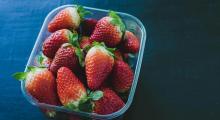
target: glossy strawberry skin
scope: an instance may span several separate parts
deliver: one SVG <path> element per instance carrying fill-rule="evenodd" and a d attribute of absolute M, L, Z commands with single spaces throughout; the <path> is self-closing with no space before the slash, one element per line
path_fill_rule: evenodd
<path fill-rule="evenodd" d="M 69 68 L 65 67 L 62 67 L 58 70 L 57 75 L 57 89 L 58 95 L 62 104 L 65 105 L 70 104 L 68 103 L 73 103 L 78 104 L 79 101 L 85 97 L 86 97 L 86 88 L 84 86 L 76 76 Z"/>
<path fill-rule="evenodd" d="M 111 19 L 113 18 L 110 17 L 105 17 L 101 19 L 97 22 L 95 29 L 92 34 L 90 38 L 90 42 L 92 43 L 93 41 L 104 42 L 107 46 L 112 47 L 114 47 L 119 44 L 122 38 L 122 34 L 124 34 L 120 31 L 119 27 L 116 26 L 111 23 Z"/>
<path fill-rule="evenodd" d="M 57 94 L 56 85 L 55 77 L 53 76 L 52 72 L 51 72 L 46 68 L 40 68 L 34 72 L 30 72 L 27 77 L 26 80 L 26 85 L 25 85 L 27 90 L 32 96 L 38 100 L 38 102 L 43 103 L 54 105 L 59 105 L 59 102 Z"/>
<path fill-rule="evenodd" d="M 121 46 L 120 47 L 123 52 L 128 53 L 137 53 L 139 51 L 140 43 L 138 39 L 132 32 L 128 31 L 125 32 L 125 37 L 123 41 L 122 39 Z"/>
<path fill-rule="evenodd" d="M 60 48 L 59 49 L 56 53 L 56 54 L 50 66 L 50 70 L 55 74 L 56 74 L 58 69 L 61 67 L 67 67 L 72 70 L 75 71 L 77 71 L 79 68 L 79 62 L 77 57 L 75 53 L 75 49 L 76 50 L 72 45 L 68 46 L 63 46 Z"/>
<path fill-rule="evenodd" d="M 50 32 L 54 32 L 61 29 L 74 29 L 78 28 L 78 27 L 80 23 L 80 17 L 78 13 L 77 14 L 77 9 L 72 7 L 68 7 L 64 9 L 59 12 L 52 20 L 48 25 L 48 31 Z"/>
<path fill-rule="evenodd" d="M 129 90 L 132 84 L 134 77 L 133 71 L 132 70 L 128 64 L 121 60 L 117 60 L 114 65 L 111 76 L 112 83 L 114 90 L 120 93 L 123 93 Z"/>
<path fill-rule="evenodd" d="M 94 112 L 100 114 L 104 115 L 109 114 L 110 114 L 119 110 L 125 105 L 121 98 L 112 90 L 108 88 L 105 88 L 101 91 L 103 91 L 104 95 L 100 100 L 96 101 L 95 100 L 95 105 Z"/>
<path fill-rule="evenodd" d="M 48 57 L 49 58 L 53 58 L 55 55 L 57 51 L 61 46 L 64 43 L 68 43 L 70 38 L 69 37 L 70 34 L 72 34 L 69 30 L 65 29 L 61 29 L 63 30 L 59 30 L 53 33 L 47 38 L 46 39 L 43 44 L 42 50 L 44 55 Z"/>
<path fill-rule="evenodd" d="M 82 21 L 82 34 L 86 36 L 90 36 L 94 30 L 97 23 L 97 20 L 92 18 L 89 18 Z"/>
<path fill-rule="evenodd" d="M 88 52 L 85 59 L 85 65 L 87 80 L 88 87 L 93 90 L 94 90 L 98 89 L 101 85 L 107 78 L 108 76 L 111 72 L 114 62 L 114 60 L 112 56 L 108 54 L 108 52 L 104 49 L 106 48 L 94 46 Z"/>

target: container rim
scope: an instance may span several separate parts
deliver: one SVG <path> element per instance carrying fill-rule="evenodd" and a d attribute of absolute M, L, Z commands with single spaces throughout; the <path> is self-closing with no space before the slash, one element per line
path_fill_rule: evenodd
<path fill-rule="evenodd" d="M 140 27 L 142 33 L 141 36 L 141 41 L 140 45 L 141 45 L 138 53 L 138 57 L 135 69 L 134 78 L 134 80 L 132 84 L 131 89 L 130 91 L 134 91 L 134 92 L 130 92 L 129 95 L 128 99 L 124 107 L 117 111 L 113 113 L 105 115 L 95 114 L 97 113 L 91 113 L 79 111 L 71 111 L 59 106 L 51 105 L 43 103 L 38 103 L 36 99 L 31 96 L 26 90 L 24 86 L 25 86 L 25 81 L 22 81 L 21 84 L 21 89 L 22 93 L 24 96 L 32 105 L 42 107 L 46 107 L 49 109 L 56 109 L 57 111 L 66 112 L 74 114 L 80 114 L 81 116 L 88 117 L 90 116 L 100 118 L 110 119 L 115 118 L 121 115 L 127 111 L 133 101 L 134 95 L 135 92 L 138 80 L 142 62 L 143 56 L 146 40 L 147 36 L 145 28 L 141 21 L 137 18 L 132 15 L 126 13 L 120 12 L 116 12 L 120 15 L 128 16 L 129 17 L 135 20 Z M 27 71 L 27 65 L 28 67 L 31 63 L 31 62 L 35 56 L 34 55 L 36 49 L 40 41 L 40 39 L 39 41 L 41 35 L 40 35 L 44 30 L 43 31 L 45 24 L 46 26 L 46 22 L 52 14 L 58 10 L 60 10 L 67 7 L 73 7 L 77 5 L 69 4 L 67 5 L 63 5 L 52 10 L 46 17 L 44 21 L 42 26 L 35 43 L 33 48 L 26 66 L 25 71 Z M 100 11 L 104 12 L 108 12 L 110 10 L 98 9 L 100 8 L 95 8 L 84 6 L 85 9 Z M 143 51 L 143 52 L 139 52 L 142 51 Z"/>

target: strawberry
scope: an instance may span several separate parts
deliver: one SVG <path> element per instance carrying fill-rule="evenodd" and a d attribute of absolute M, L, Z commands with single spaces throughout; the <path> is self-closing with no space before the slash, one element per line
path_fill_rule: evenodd
<path fill-rule="evenodd" d="M 81 22 L 84 16 L 85 15 L 89 13 L 90 12 L 86 11 L 85 10 L 82 6 L 78 6 L 76 7 L 68 7 L 64 9 L 57 13 L 57 15 L 52 19 L 53 20 L 49 22 L 48 27 L 48 31 L 50 32 L 54 32 L 61 29 L 72 29 L 70 30 L 74 29 L 74 30 L 78 28 L 80 24 L 80 20 Z"/>
<path fill-rule="evenodd" d="M 56 74 L 58 69 L 61 67 L 67 67 L 72 70 L 76 72 L 79 68 L 79 62 L 77 54 L 78 48 L 75 47 L 68 43 L 66 43 L 62 45 L 56 53 L 56 54 L 50 66 L 50 70 L 55 74 Z"/>
<path fill-rule="evenodd" d="M 129 66 L 128 64 L 121 60 L 118 60 L 117 62 L 116 60 L 112 71 L 111 77 L 112 83 L 114 90 L 120 93 L 123 93 L 129 90 L 132 84 L 134 77 L 133 71 L 132 70 Z"/>
<path fill-rule="evenodd" d="M 118 60 L 123 60 L 123 57 L 121 52 L 119 51 L 121 50 L 117 50 L 115 51 L 114 52 L 115 58 Z"/>
<path fill-rule="evenodd" d="M 106 79 L 111 72 L 112 69 L 114 64 L 114 60 L 113 55 L 110 51 L 109 49 L 108 49 L 104 46 L 98 43 L 94 43 L 94 45 L 88 52 L 85 58 L 85 67 L 87 79 L 87 83 L 89 88 L 93 90 L 98 89 L 100 86 Z"/>
<path fill-rule="evenodd" d="M 71 110 L 77 110 L 91 112 L 93 108 L 93 104 L 92 101 L 94 101 L 98 100 L 103 96 L 103 92 L 101 91 L 97 91 L 93 92 L 88 90 L 88 91 L 86 89 L 83 84 L 77 77 L 69 68 L 65 67 L 62 67 L 58 70 L 57 75 L 57 87 L 58 95 L 62 104 L 67 108 Z M 88 92 L 88 94 L 86 93 Z"/>
<path fill-rule="evenodd" d="M 57 73 L 57 89 L 58 95 L 62 104 L 65 106 L 74 105 L 74 107 L 78 107 L 79 103 L 82 99 L 86 98 L 87 94 L 86 92 L 86 88 L 84 86 L 76 76 L 69 68 L 65 67 L 60 67 Z"/>
<path fill-rule="evenodd" d="M 26 89 L 30 95 L 31 95 L 39 101 L 37 102 L 44 103 L 54 105 L 59 105 L 59 101 L 56 92 L 57 94 L 56 87 L 56 83 L 55 78 L 51 72 L 46 68 L 32 67 L 28 67 L 28 71 L 26 72 L 19 72 L 14 74 L 13 77 L 16 79 L 21 80 L 25 80 L 25 85 Z"/>
<path fill-rule="evenodd" d="M 78 34 L 76 32 L 72 33 L 72 32 L 66 29 L 61 29 L 63 30 L 59 30 L 53 33 L 47 38 L 46 39 L 43 44 L 42 50 L 45 56 L 50 57 L 48 58 L 52 58 L 56 55 L 55 54 L 60 47 L 63 43 L 72 43 L 72 42 L 77 40 L 78 38 Z"/>
<path fill-rule="evenodd" d="M 49 68 L 51 63 L 52 63 L 52 59 L 49 58 L 42 54 L 41 54 L 37 56 L 36 63 L 38 66 L 45 67 Z"/>
<path fill-rule="evenodd" d="M 93 41 L 104 42 L 107 46 L 111 47 L 114 47 L 119 44 L 123 36 L 125 30 L 125 26 L 121 19 L 115 12 L 111 11 L 110 10 L 109 16 L 104 17 L 98 21 L 94 30 L 90 38 L 91 44 Z"/>
<path fill-rule="evenodd" d="M 100 99 L 94 102 L 95 106 L 94 107 L 94 112 L 100 114 L 104 115 L 109 114 L 110 114 L 119 110 L 125 105 L 121 98 L 112 90 L 108 88 L 104 88 L 102 91 L 103 93 L 103 97 Z"/>
<path fill-rule="evenodd" d="M 125 61 L 129 59 L 129 53 L 123 53 L 123 57 Z"/>
<path fill-rule="evenodd" d="M 89 37 L 85 36 L 83 36 L 80 41 L 80 48 L 86 50 L 91 44 L 89 40 Z"/>
<path fill-rule="evenodd" d="M 123 52 L 128 53 L 137 53 L 139 50 L 140 44 L 139 40 L 132 32 L 128 31 L 126 31 L 125 34 L 124 40 L 122 40 L 120 47 Z"/>
<path fill-rule="evenodd" d="M 89 19 L 84 19 L 82 22 L 82 34 L 86 36 L 90 36 L 94 30 L 97 23 L 97 20 L 92 18 L 87 18 Z"/>

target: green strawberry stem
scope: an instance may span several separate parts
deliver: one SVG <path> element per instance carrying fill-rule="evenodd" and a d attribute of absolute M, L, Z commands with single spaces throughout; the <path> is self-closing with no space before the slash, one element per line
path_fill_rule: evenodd
<path fill-rule="evenodd" d="M 105 44 L 104 42 L 99 43 L 99 42 L 94 41 L 92 44 L 92 47 L 96 46 L 100 46 L 105 48 L 108 52 L 108 54 L 115 58 L 115 56 L 113 52 L 117 49 L 115 48 L 108 48 Z"/>
<path fill-rule="evenodd" d="M 94 101 L 96 101 L 102 98 L 103 96 L 103 92 L 101 91 L 93 91 L 87 90 L 88 94 L 87 92 L 88 95 L 85 99 L 80 101 L 79 108 L 79 110 L 87 112 L 92 112 L 94 108 Z"/>
<path fill-rule="evenodd" d="M 79 101 L 79 105 L 77 106 L 73 103 L 69 103 L 66 105 L 64 107 L 70 110 L 78 111 L 91 112 L 93 111 L 94 107 L 94 101 L 96 101 L 102 98 L 103 96 L 103 92 L 101 91 L 93 91 L 87 90 L 87 94 L 89 94 L 84 98 Z"/>
<path fill-rule="evenodd" d="M 37 56 L 37 61 L 41 66 L 44 59 L 43 55 L 41 54 Z"/>
<path fill-rule="evenodd" d="M 94 103 L 90 100 L 88 100 L 82 104 L 79 104 L 79 110 L 81 111 L 88 112 L 92 112 L 94 108 Z"/>
<path fill-rule="evenodd" d="M 17 72 L 12 75 L 15 79 L 20 80 L 25 80 L 28 73 L 26 72 Z"/>
<path fill-rule="evenodd" d="M 72 34 L 70 31 L 69 36 L 69 44 L 70 42 L 73 46 L 77 47 L 80 47 L 78 40 L 79 36 L 78 36 L 77 32 L 74 31 Z"/>
<path fill-rule="evenodd" d="M 115 11 L 110 11 L 109 14 L 110 17 L 112 18 L 111 23 L 117 26 L 119 26 L 120 29 L 123 35 L 123 37 L 126 30 L 125 24 L 124 24 L 122 20 L 117 14 Z"/>
<path fill-rule="evenodd" d="M 80 47 L 79 41 L 79 37 L 77 33 L 78 32 L 72 32 L 74 33 L 69 33 L 69 41 L 75 48 L 76 46 L 76 52 L 75 50 L 76 55 L 78 58 L 79 62 L 82 67 L 84 67 L 84 55 L 81 48 Z"/>
<path fill-rule="evenodd" d="M 77 57 L 78 57 L 79 62 L 82 67 L 86 66 L 85 65 L 84 60 L 84 53 L 82 51 L 82 49 L 78 48 L 80 47 L 77 47 L 75 52 Z"/>
<path fill-rule="evenodd" d="M 95 92 L 90 92 L 88 97 L 94 101 L 96 101 L 102 98 L 103 96 L 103 92 L 101 91 L 93 91 Z"/>
<path fill-rule="evenodd" d="M 87 45 L 84 49 L 84 51 L 88 52 L 89 50 L 92 46 L 91 45 Z"/>
<path fill-rule="evenodd" d="M 69 104 L 64 105 L 64 108 L 66 108 L 70 110 L 79 111 L 78 106 L 76 106 L 76 105 L 72 103 L 67 103 Z"/>
<path fill-rule="evenodd" d="M 39 53 L 41 54 L 37 55 L 37 63 L 41 66 L 39 67 L 43 67 L 42 68 L 46 66 L 43 65 L 43 61 L 49 59 L 44 55 L 42 54 L 44 53 Z"/>
<path fill-rule="evenodd" d="M 46 67 L 40 67 L 32 66 L 28 66 L 27 68 L 27 72 L 17 72 L 12 75 L 12 77 L 13 77 L 18 80 L 25 80 L 27 76 L 30 72 L 34 72 L 38 69 L 43 69 Z"/>
<path fill-rule="evenodd" d="M 82 21 L 86 15 L 91 15 L 93 13 L 89 11 L 88 11 L 83 8 L 84 7 L 80 5 L 76 5 L 78 6 L 76 7 L 77 9 L 77 13 L 78 11 L 81 21 Z"/>

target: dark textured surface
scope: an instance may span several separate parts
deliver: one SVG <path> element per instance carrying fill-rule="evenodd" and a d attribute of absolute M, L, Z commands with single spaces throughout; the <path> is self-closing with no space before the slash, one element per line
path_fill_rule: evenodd
<path fill-rule="evenodd" d="M 125 120 L 220 120 L 220 58 L 219 54 L 220 50 L 220 11 L 219 7 L 220 3 L 218 0 L 162 0 L 157 1 L 153 0 L 95 0 L 80 0 L 80 4 L 93 7 L 108 9 L 129 13 L 139 18 L 144 24 L 147 30 L 148 36 L 150 43 L 146 46 L 140 78 L 134 102 L 129 110 L 125 115 Z M 23 71 L 25 65 L 32 49 L 37 36 L 44 19 L 48 12 L 54 8 L 62 4 L 71 3 L 72 0 L 65 2 L 58 0 L 0 0 L 0 52 L 0 107 L 0 120 L 40 120 L 44 118 L 39 111 L 25 100 L 20 91 L 20 83 L 11 78 L 11 74 L 17 71 Z"/>

